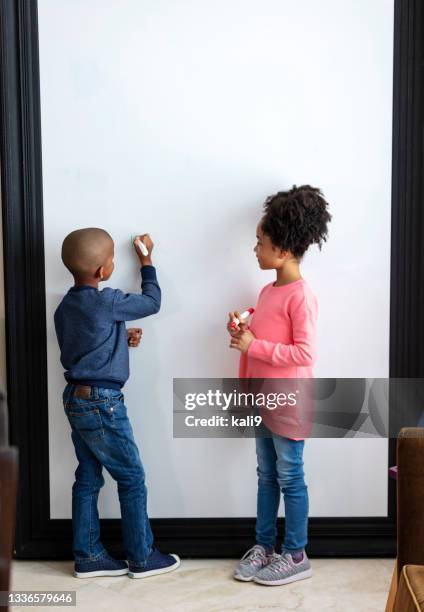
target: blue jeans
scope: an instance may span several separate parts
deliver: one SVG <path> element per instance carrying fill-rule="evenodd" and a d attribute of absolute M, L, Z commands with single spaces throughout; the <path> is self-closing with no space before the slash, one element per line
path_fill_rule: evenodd
<path fill-rule="evenodd" d="M 73 554 L 76 561 L 93 562 L 107 552 L 100 539 L 100 527 L 97 503 L 100 489 L 104 484 L 102 470 L 104 466 L 117 484 L 122 520 L 122 531 L 124 548 L 129 562 L 143 567 L 152 549 L 153 537 L 147 512 L 147 489 L 145 483 L 145 474 L 128 416 L 122 392 L 118 390 L 92 386 L 90 398 L 79 398 L 73 396 L 75 385 L 67 384 L 63 393 L 64 410 L 72 429 L 71 435 L 78 461 L 72 492 Z"/>
<path fill-rule="evenodd" d="M 257 469 L 258 481 L 256 536 L 256 543 L 266 547 L 275 547 L 277 532 L 277 518 L 280 501 L 280 489 L 283 493 L 285 512 L 285 531 L 283 545 L 283 550 L 294 552 L 300 551 L 307 545 L 308 513 L 309 505 L 307 487 L 304 481 L 303 458 L 304 440 L 297 441 L 274 434 L 269 433 L 271 437 L 256 437 Z"/>

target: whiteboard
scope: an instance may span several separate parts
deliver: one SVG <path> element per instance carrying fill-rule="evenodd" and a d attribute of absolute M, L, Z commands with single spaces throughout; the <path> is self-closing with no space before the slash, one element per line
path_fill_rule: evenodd
<path fill-rule="evenodd" d="M 46 293 L 48 340 L 49 439 L 51 518 L 69 518 L 76 460 L 61 399 L 64 382 L 53 322 L 53 311 L 74 281 L 59 259 L 62 240 L 72 229 L 93 226 L 106 228 L 115 240 L 115 270 L 107 285 L 131 292 L 139 289 L 139 267 L 129 243 L 130 234 L 148 231 L 155 242 L 154 261 L 162 291 L 162 306 L 158 315 L 139 321 L 144 332 L 141 347 L 130 351 L 130 378 L 124 388 L 125 400 L 147 475 L 149 516 L 153 517 L 221 517 L 256 516 L 256 461 L 253 439 L 172 439 L 172 377 L 237 377 L 238 352 L 229 349 L 225 326 L 228 310 L 253 305 L 261 288 L 275 278 L 272 272 L 258 270 L 253 252 L 256 226 L 265 196 L 306 182 L 321 187 L 333 213 L 328 243 L 307 252 L 301 270 L 319 300 L 318 357 L 314 375 L 324 377 L 387 377 L 389 373 L 389 343 L 393 8 L 392 0 L 321 0 L 197 0 L 39 0 L 39 14 Z M 387 516 L 387 439 L 309 439 L 305 446 L 305 471 L 310 500 L 310 516 Z M 120 517 L 116 485 L 106 473 L 99 506 L 102 518 Z"/>

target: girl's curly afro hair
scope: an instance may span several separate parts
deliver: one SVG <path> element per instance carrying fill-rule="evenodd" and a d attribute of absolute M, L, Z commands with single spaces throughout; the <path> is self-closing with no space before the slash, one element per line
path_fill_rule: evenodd
<path fill-rule="evenodd" d="M 327 211 L 328 205 L 319 188 L 306 185 L 298 186 L 294 185 L 290 191 L 279 192 L 272 196 L 268 197 L 264 204 L 264 215 L 261 222 L 262 231 L 269 236 L 273 245 L 284 250 L 288 250 L 300 260 L 310 245 L 314 243 L 318 244 L 320 251 L 322 247 L 322 242 L 327 240 L 328 229 L 327 224 L 331 221 L 332 215 Z"/>

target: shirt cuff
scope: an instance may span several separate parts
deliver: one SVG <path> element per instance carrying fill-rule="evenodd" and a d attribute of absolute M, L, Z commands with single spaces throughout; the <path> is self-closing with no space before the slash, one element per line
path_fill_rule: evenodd
<path fill-rule="evenodd" d="M 256 358 L 261 358 L 263 352 L 260 347 L 259 339 L 255 338 L 256 339 L 253 339 L 248 348 L 247 353 L 249 357 Z"/>
<path fill-rule="evenodd" d="M 140 268 L 141 273 L 143 281 L 144 280 L 157 280 L 156 277 L 156 270 L 154 266 L 152 265 L 146 265 L 141 267 Z"/>

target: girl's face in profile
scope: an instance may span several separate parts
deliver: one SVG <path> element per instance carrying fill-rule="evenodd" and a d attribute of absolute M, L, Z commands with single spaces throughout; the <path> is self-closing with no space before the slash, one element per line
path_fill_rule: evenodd
<path fill-rule="evenodd" d="M 276 269 L 280 267 L 284 261 L 283 251 L 273 245 L 269 236 L 263 233 L 261 226 L 261 221 L 257 224 L 256 233 L 257 242 L 254 249 L 259 265 L 261 269 Z"/>

